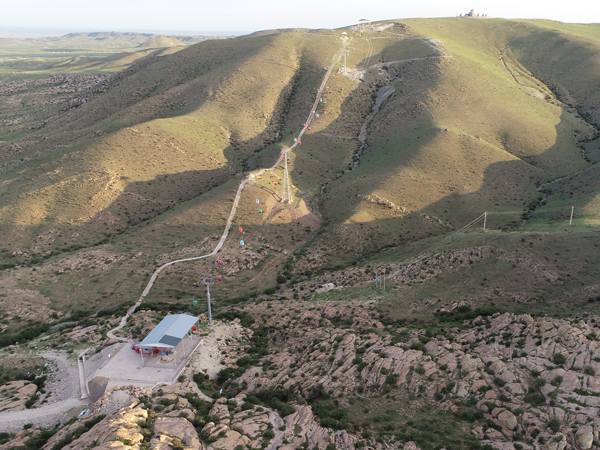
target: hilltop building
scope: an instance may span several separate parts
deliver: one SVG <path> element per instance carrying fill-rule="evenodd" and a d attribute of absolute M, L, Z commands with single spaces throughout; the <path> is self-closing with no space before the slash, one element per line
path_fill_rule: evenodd
<path fill-rule="evenodd" d="M 483 14 L 475 13 L 477 12 L 473 9 L 471 9 L 470 12 L 469 12 L 465 14 L 460 14 L 460 17 L 475 18 L 487 18 L 487 14 Z"/>

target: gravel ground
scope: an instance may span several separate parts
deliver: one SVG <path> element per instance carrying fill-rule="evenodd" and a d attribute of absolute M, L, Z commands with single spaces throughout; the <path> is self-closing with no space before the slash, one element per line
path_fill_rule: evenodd
<path fill-rule="evenodd" d="M 71 398 L 80 398 L 81 394 L 80 388 L 78 367 L 76 359 L 68 359 L 68 354 L 65 352 L 49 351 L 41 352 L 41 356 L 49 361 L 48 366 L 53 368 L 48 377 L 45 388 L 49 396 L 46 403 L 51 404 Z"/>
<path fill-rule="evenodd" d="M 0 432 L 10 432 L 14 433 L 20 431 L 25 424 L 32 424 L 36 427 L 50 428 L 59 422 L 64 423 L 71 418 L 64 413 L 74 408 L 85 406 L 86 402 L 77 398 L 71 398 L 51 404 L 46 404 L 39 408 L 12 412 L 0 413 Z"/>
<path fill-rule="evenodd" d="M 68 359 L 67 352 L 48 351 L 40 353 L 42 357 L 48 360 L 47 372 L 49 372 L 45 387 L 48 394 L 47 401 L 37 408 L 19 411 L 0 413 L 0 432 L 16 432 L 22 429 L 24 425 L 30 423 L 37 427 L 52 427 L 57 423 L 66 421 L 70 418 L 64 414 L 73 408 L 85 406 L 87 402 L 79 398 L 81 393 L 80 388 L 78 367 L 75 359 Z M 44 400 L 47 396 L 42 396 L 40 400 Z"/>

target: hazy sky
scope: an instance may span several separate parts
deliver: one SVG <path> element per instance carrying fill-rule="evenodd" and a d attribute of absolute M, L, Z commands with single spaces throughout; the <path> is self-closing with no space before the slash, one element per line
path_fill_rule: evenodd
<path fill-rule="evenodd" d="M 401 18 L 454 16 L 468 11 L 473 8 L 492 17 L 521 18 L 541 18 L 572 22 L 600 22 L 600 0 L 573 0 L 569 1 L 547 0 L 404 0 L 299 0 L 295 1 L 285 0 L 4 0 L 0 9 L 0 35 L 5 35 L 16 28 L 34 28 L 55 29 L 63 31 L 159 31 L 163 30 L 191 32 L 196 31 L 251 31 L 274 28 L 302 27 L 311 28 L 334 28 L 352 24 L 363 18 L 374 20 Z"/>

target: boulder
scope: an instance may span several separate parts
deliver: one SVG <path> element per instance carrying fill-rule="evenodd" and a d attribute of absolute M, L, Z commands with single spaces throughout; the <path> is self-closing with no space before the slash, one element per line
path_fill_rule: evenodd
<path fill-rule="evenodd" d="M 232 450 L 241 445 L 243 448 L 247 448 L 247 444 L 251 442 L 249 438 L 240 434 L 236 431 L 232 430 L 228 430 L 226 436 L 220 439 L 211 444 L 213 448 L 217 449 L 228 450 Z"/>
<path fill-rule="evenodd" d="M 155 435 L 164 434 L 181 439 L 187 446 L 195 449 L 200 448 L 200 443 L 197 432 L 193 425 L 189 421 L 184 418 L 166 417 L 159 417 L 154 422 L 154 429 Z"/>
<path fill-rule="evenodd" d="M 576 443 L 579 448 L 583 450 L 586 450 L 591 448 L 593 444 L 594 439 L 593 428 L 590 426 L 583 426 L 578 429 L 575 435 Z"/>
<path fill-rule="evenodd" d="M 497 418 L 501 425 L 506 428 L 512 431 L 516 428 L 518 424 L 517 419 L 513 413 L 507 410 L 503 410 L 500 414 L 499 413 Z"/>
<path fill-rule="evenodd" d="M 567 441 L 565 436 L 561 433 L 557 433 L 552 437 L 548 440 L 547 445 L 546 443 L 547 450 L 564 450 L 567 444 Z"/>

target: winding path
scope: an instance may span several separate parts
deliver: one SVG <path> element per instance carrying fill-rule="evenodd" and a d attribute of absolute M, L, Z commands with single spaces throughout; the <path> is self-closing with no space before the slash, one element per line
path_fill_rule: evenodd
<path fill-rule="evenodd" d="M 343 44 L 341 48 L 335 56 L 331 65 L 326 73 L 317 93 L 315 101 L 303 128 L 298 135 L 297 139 L 289 149 L 282 151 L 274 165 L 269 168 L 262 169 L 256 173 L 248 175 L 239 185 L 227 223 L 223 233 L 215 249 L 210 253 L 205 255 L 171 261 L 157 268 L 151 277 L 146 287 L 137 301 L 127 312 L 122 318 L 118 326 L 107 333 L 107 337 L 127 342 L 126 338 L 115 336 L 113 333 L 123 328 L 126 324 L 128 319 L 141 304 L 152 288 L 159 274 L 166 268 L 177 263 L 203 259 L 217 254 L 224 244 L 227 237 L 235 216 L 243 189 L 254 177 L 262 174 L 267 170 L 271 170 L 277 168 L 285 156 L 285 153 L 294 149 L 298 144 L 310 125 L 332 71 L 342 55 L 348 42 L 348 38 L 343 38 Z"/>

